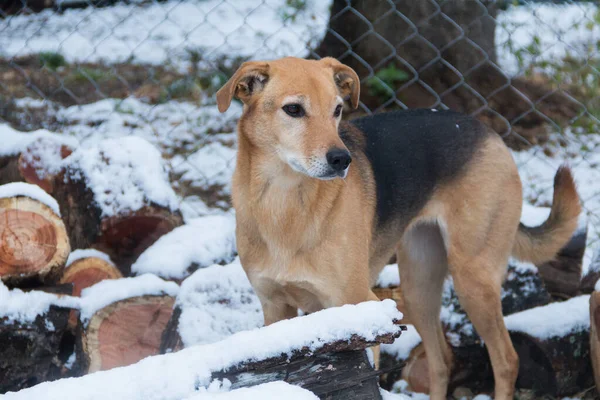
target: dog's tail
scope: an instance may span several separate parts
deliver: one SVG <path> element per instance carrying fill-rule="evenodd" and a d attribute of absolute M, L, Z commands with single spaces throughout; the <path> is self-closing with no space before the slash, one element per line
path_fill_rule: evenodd
<path fill-rule="evenodd" d="M 558 170 L 554 179 L 554 186 L 553 201 L 549 217 L 543 224 L 537 227 L 528 227 L 520 223 L 512 251 L 513 256 L 520 260 L 539 264 L 553 259 L 560 250 L 570 239 L 577 228 L 579 215 L 581 211 L 581 206 L 575 183 L 570 168 L 564 164 Z"/>

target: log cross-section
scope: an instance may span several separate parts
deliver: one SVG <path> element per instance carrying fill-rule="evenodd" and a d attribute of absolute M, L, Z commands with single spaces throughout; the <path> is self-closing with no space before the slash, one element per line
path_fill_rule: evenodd
<path fill-rule="evenodd" d="M 36 200 L 26 197 L 19 196 L 0 199 L 0 279 L 9 284 L 22 284 L 32 281 L 40 281 L 46 283 L 53 283 L 57 281 L 61 274 L 70 250 L 69 242 L 65 227 L 61 219 L 46 205 Z"/>

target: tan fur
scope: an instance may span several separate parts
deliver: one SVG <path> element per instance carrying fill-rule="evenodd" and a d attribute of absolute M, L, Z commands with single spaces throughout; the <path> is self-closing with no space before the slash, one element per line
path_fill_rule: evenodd
<path fill-rule="evenodd" d="M 408 313 L 422 337 L 429 361 L 432 399 L 445 399 L 453 356 L 445 340 L 439 319 L 442 284 L 448 272 L 453 276 L 459 299 L 488 347 L 496 379 L 496 399 L 511 399 L 519 363 L 503 321 L 500 303 L 500 289 L 508 259 L 513 251 L 519 256 L 532 259 L 539 250 L 545 259 L 553 255 L 576 229 L 572 222 L 578 212 L 578 200 L 569 173 L 561 171 L 547 233 L 528 242 L 517 232 L 521 210 L 521 183 L 512 157 L 499 137 L 490 135 L 464 173 L 437 189 L 419 214 L 399 232 L 376 231 L 374 221 L 376 203 L 374 178 L 369 161 L 361 152 L 355 152 L 346 179 L 323 180 L 315 179 L 330 147 L 345 148 L 338 134 L 339 118 L 333 117 L 333 111 L 340 102 L 340 96 L 350 96 L 354 107 L 358 104 L 359 79 L 352 70 L 333 59 L 317 61 L 286 58 L 277 61 L 245 63 L 217 95 L 219 109 L 225 112 L 234 96 L 244 101 L 244 111 L 238 126 L 238 153 L 232 193 L 237 222 L 237 245 L 243 266 L 262 304 L 266 325 L 295 315 L 298 308 L 310 313 L 328 307 L 377 299 L 370 287 L 391 255 L 396 252 L 401 273 L 402 290 Z M 281 110 L 288 101 L 300 102 L 306 107 L 308 118 L 292 119 Z M 350 127 L 349 133 L 358 142 L 362 137 Z"/>

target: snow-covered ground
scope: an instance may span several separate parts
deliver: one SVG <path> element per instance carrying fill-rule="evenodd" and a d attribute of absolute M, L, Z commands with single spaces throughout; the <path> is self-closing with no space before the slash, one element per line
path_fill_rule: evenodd
<path fill-rule="evenodd" d="M 212 0 L 171 0 L 164 2 L 153 2 L 141 6 L 120 4 L 107 8 L 70 9 L 61 14 L 49 10 L 33 15 L 11 17 L 0 26 L 0 55 L 19 56 L 47 51 L 60 52 L 70 61 L 91 62 L 103 61 L 110 62 L 130 61 L 155 64 L 172 64 L 178 67 L 185 67 L 191 51 L 202 51 L 203 59 L 210 62 L 220 56 L 233 54 L 255 58 L 270 58 L 287 55 L 304 56 L 307 52 L 307 45 L 318 41 L 323 35 L 329 16 L 330 1 L 310 0 L 308 10 L 285 22 L 283 17 L 294 12 L 283 0 L 238 0 L 234 1 Z"/>

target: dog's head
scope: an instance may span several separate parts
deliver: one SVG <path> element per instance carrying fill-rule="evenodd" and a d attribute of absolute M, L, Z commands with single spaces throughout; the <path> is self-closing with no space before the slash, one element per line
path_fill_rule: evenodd
<path fill-rule="evenodd" d="M 249 141 L 256 147 L 275 154 L 294 170 L 308 176 L 325 180 L 346 176 L 351 159 L 350 153 L 339 137 L 338 131 L 343 105 L 343 97 L 349 95 L 352 107 L 358 107 L 360 84 L 357 74 L 349 67 L 332 58 L 325 58 L 319 61 L 299 59 L 290 57 L 268 62 L 245 62 L 217 93 L 217 102 L 219 111 L 224 112 L 228 109 L 233 97 L 239 98 L 244 104 L 244 111 L 240 123 L 240 128 Z"/>

